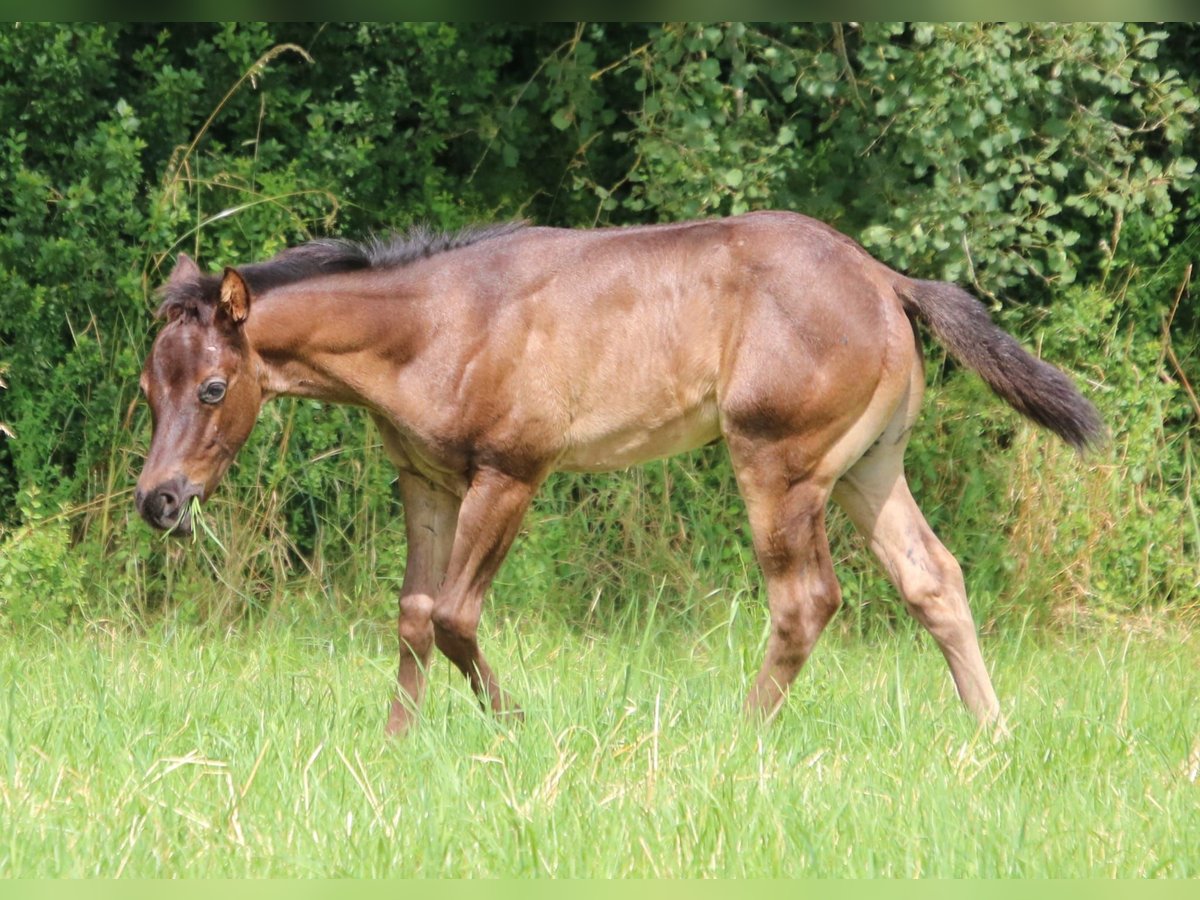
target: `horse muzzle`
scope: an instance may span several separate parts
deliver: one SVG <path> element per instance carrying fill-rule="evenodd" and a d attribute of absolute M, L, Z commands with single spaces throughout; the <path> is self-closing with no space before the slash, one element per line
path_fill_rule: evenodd
<path fill-rule="evenodd" d="M 181 474 L 149 490 L 136 489 L 135 500 L 138 510 L 147 523 L 158 530 L 167 531 L 174 535 L 184 536 L 191 533 L 192 527 L 190 507 L 192 498 L 202 496 L 203 488 L 192 483 Z"/>

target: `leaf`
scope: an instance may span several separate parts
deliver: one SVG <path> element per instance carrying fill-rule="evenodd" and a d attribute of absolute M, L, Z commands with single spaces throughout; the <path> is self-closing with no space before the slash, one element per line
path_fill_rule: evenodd
<path fill-rule="evenodd" d="M 551 118 L 551 122 L 554 127 L 560 130 L 565 130 L 574 122 L 574 110 L 568 107 L 563 107 L 555 111 Z"/>

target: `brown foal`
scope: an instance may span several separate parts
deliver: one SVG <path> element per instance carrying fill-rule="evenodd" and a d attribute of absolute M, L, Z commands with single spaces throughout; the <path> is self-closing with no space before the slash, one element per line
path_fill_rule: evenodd
<path fill-rule="evenodd" d="M 246 439 L 265 399 L 290 394 L 368 409 L 399 474 L 408 541 L 407 569 L 400 595 L 398 689 L 387 730 L 402 733 L 415 721 L 434 644 L 459 668 L 493 711 L 515 711 L 476 639 L 484 596 L 538 487 L 550 472 L 612 470 L 695 448 L 722 437 L 727 441 L 765 579 L 771 624 L 765 661 L 747 699 L 748 711 L 772 717 L 840 601 L 824 527 L 830 497 L 848 512 L 913 613 L 937 640 L 963 702 L 983 722 L 1000 724 L 1000 706 L 983 663 L 958 564 L 929 528 L 906 486 L 902 458 L 924 389 L 923 360 L 915 323 L 922 320 L 955 358 L 978 373 L 1007 403 L 1080 449 L 1102 436 L 1098 414 L 1059 370 L 1031 356 L 991 321 L 981 303 L 953 285 L 909 279 L 872 258 L 857 243 L 818 221 L 788 212 L 757 212 L 729 219 L 581 231 L 510 224 L 443 235 L 417 232 L 385 242 L 314 241 L 267 260 L 209 276 L 182 254 L 163 291 L 162 326 L 140 379 L 155 421 L 152 441 L 136 493 L 138 508 L 152 527 L 189 532 L 189 500 L 208 497 Z"/>

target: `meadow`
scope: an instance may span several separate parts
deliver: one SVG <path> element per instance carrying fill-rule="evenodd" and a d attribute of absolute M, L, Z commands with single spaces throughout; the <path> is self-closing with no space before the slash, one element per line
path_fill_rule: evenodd
<path fill-rule="evenodd" d="M 494 662 L 524 706 L 527 720 L 517 727 L 481 713 L 461 677 L 442 660 L 435 663 L 422 724 L 404 741 L 383 738 L 385 707 L 394 672 L 394 639 L 388 623 L 306 613 L 239 630 L 197 626 L 167 616 L 141 628 L 99 623 L 63 634 L 39 629 L 4 644 L 0 659 L 0 872 L 13 877 L 497 876 L 646 877 L 1195 877 L 1200 870 L 1200 670 L 1193 633 L 1147 620 L 1115 626 L 1080 622 L 1051 634 L 1014 628 L 985 635 L 984 647 L 1014 733 L 1000 743 L 979 732 L 957 702 L 942 659 L 927 636 L 903 626 L 864 640 L 847 616 L 827 632 L 778 719 L 766 728 L 744 722 L 739 704 L 764 642 L 762 610 L 713 603 L 710 627 L 653 612 L 610 626 L 567 621 L 548 612 L 494 617 L 485 637 Z"/>

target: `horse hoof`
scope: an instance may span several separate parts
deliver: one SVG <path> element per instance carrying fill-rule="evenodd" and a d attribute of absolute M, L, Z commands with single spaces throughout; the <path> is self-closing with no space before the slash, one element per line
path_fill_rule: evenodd
<path fill-rule="evenodd" d="M 525 713 L 521 707 L 513 705 L 497 711 L 496 715 L 499 720 L 505 724 L 517 725 L 522 724 L 525 720 Z"/>
<path fill-rule="evenodd" d="M 416 723 L 417 719 L 416 713 L 398 701 L 394 701 L 389 716 L 385 731 L 385 735 L 389 738 L 400 738 L 406 735 Z"/>

